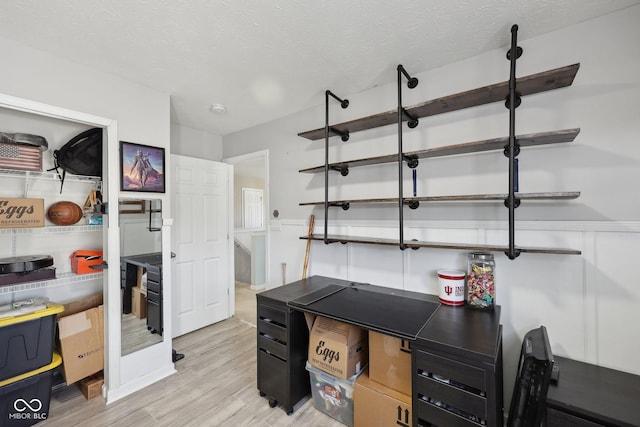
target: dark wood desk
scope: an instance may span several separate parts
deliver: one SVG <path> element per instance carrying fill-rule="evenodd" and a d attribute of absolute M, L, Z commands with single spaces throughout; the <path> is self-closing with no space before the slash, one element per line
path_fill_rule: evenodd
<path fill-rule="evenodd" d="M 553 363 L 559 367 L 559 382 L 550 384 L 547 396 L 547 423 L 548 427 L 587 426 L 640 426 L 640 376 L 556 356 Z"/>
<path fill-rule="evenodd" d="M 162 288 L 162 252 L 134 255 L 121 257 L 121 286 L 123 291 L 122 308 L 122 313 L 127 314 L 131 313 L 132 295 L 132 289 L 137 283 L 138 266 L 144 268 L 147 273 L 147 293 L 146 297 L 147 311 L 147 326 L 150 331 L 162 335 L 163 331 L 162 306 L 163 293 Z"/>
<path fill-rule="evenodd" d="M 320 315 L 411 341 L 413 374 L 413 426 L 434 424 L 452 426 L 502 426 L 503 403 L 502 388 L 502 349 L 500 317 L 500 306 L 491 312 L 483 312 L 465 307 L 449 307 L 440 305 L 437 296 L 318 276 L 312 277 L 258 294 L 258 389 L 272 401 L 286 399 L 289 404 L 284 406 L 288 413 L 301 396 L 284 391 L 287 385 L 284 379 L 301 378 L 308 384 L 309 378 L 304 366 L 309 334 L 302 313 Z M 279 391 L 284 397 L 275 398 L 271 389 Z M 450 383 L 441 382 L 435 377 L 452 379 Z M 269 387 L 281 378 L 278 387 Z"/>

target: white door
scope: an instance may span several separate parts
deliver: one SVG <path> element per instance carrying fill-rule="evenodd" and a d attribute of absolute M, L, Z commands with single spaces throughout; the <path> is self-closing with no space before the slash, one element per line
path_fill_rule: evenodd
<path fill-rule="evenodd" d="M 171 155 L 172 172 L 171 209 L 174 222 L 172 229 L 172 251 L 176 254 L 172 267 L 172 321 L 174 337 L 179 336 L 230 317 L 230 293 L 233 283 L 233 275 L 228 263 L 233 262 L 230 239 L 230 230 L 229 178 L 232 167 L 227 164 L 182 156 Z"/>
<path fill-rule="evenodd" d="M 261 229 L 263 226 L 263 193 L 262 189 L 248 188 L 242 188 L 242 226 L 246 229 Z"/>

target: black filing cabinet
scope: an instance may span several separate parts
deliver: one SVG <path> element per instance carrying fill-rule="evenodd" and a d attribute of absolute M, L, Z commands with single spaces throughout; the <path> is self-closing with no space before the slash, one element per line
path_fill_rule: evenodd
<path fill-rule="evenodd" d="M 442 305 L 432 317 L 419 334 L 412 348 L 413 367 L 412 388 L 414 426 L 480 427 L 485 426 L 503 426 L 502 355 L 502 328 L 499 323 L 500 307 L 488 313 L 465 307 L 451 307 Z"/>
<path fill-rule="evenodd" d="M 292 413 L 296 404 L 310 393 L 310 379 L 305 366 L 307 361 L 309 330 L 303 313 L 286 306 L 289 301 L 323 288 L 329 283 L 314 276 L 294 283 L 257 294 L 257 387 L 261 396 L 268 398 L 270 407 L 280 404 L 288 414 Z"/>
<path fill-rule="evenodd" d="M 146 319 L 147 323 L 147 328 L 153 333 L 163 334 L 163 297 L 162 274 L 162 253 L 149 253 L 151 254 L 130 255 L 132 256 L 122 257 L 120 262 L 121 272 L 122 304 L 122 313 L 127 314 L 131 313 L 132 307 L 132 288 L 137 285 L 139 267 L 147 272 L 147 289 L 146 299 L 147 315 Z"/>
<path fill-rule="evenodd" d="M 155 265 L 147 264 L 146 268 L 147 274 L 147 293 L 146 297 L 147 309 L 147 328 L 151 331 L 162 335 L 163 330 L 162 307 L 162 265 Z"/>

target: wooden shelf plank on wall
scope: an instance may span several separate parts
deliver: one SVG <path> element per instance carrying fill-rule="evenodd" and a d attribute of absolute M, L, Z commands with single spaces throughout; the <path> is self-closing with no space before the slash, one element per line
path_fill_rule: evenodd
<path fill-rule="evenodd" d="M 508 194 L 503 193 L 499 194 L 485 194 L 463 195 L 430 196 L 416 197 L 407 197 L 402 199 L 407 203 L 416 201 L 421 202 L 471 201 L 503 201 L 508 198 Z M 569 200 L 578 198 L 581 192 L 540 192 L 538 193 L 516 193 L 515 197 L 521 200 Z M 398 203 L 399 198 L 381 198 L 363 199 L 341 200 L 330 200 L 328 205 L 335 206 L 341 206 L 346 204 L 361 203 Z M 324 205 L 324 201 L 316 201 L 314 202 L 307 202 L 299 203 L 300 206 L 320 205 Z"/>
<path fill-rule="evenodd" d="M 508 246 L 458 243 L 430 242 L 423 241 L 412 240 L 404 242 L 407 248 L 428 248 L 494 252 L 504 252 L 509 250 Z M 399 246 L 399 240 L 339 235 L 328 235 L 327 237 L 330 243 L 353 243 L 392 246 Z M 521 247 L 517 246 L 516 250 L 525 253 L 557 254 L 570 255 L 580 255 L 581 251 L 572 249 L 560 248 L 530 247 Z M 316 234 L 309 236 L 301 236 L 300 239 L 305 240 L 309 240 L 324 241 L 324 235 Z"/>
<path fill-rule="evenodd" d="M 505 100 L 509 91 L 508 81 L 499 83 L 439 98 L 421 103 L 404 109 L 413 117 L 420 118 Z M 518 78 L 516 82 L 516 88 L 518 93 L 523 96 L 570 86 L 572 84 L 580 64 L 571 65 Z M 397 123 L 397 109 L 384 112 L 354 120 L 332 125 L 330 127 L 339 131 L 351 133 Z M 324 127 L 299 133 L 298 136 L 311 140 L 324 139 Z"/>
<path fill-rule="evenodd" d="M 501 137 L 491 139 L 458 144 L 427 149 L 404 153 L 405 158 L 423 159 L 496 150 L 503 150 L 508 141 L 508 137 Z M 578 128 L 537 133 L 525 134 L 516 136 L 516 140 L 521 147 L 525 147 L 570 142 L 574 141 L 581 130 Z M 328 168 L 338 170 L 346 168 L 398 162 L 398 154 L 387 155 L 358 159 L 349 161 L 330 163 Z M 299 170 L 300 173 L 317 173 L 324 172 L 324 165 Z"/>

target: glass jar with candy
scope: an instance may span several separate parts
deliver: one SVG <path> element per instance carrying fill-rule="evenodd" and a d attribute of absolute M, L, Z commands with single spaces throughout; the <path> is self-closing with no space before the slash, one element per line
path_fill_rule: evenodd
<path fill-rule="evenodd" d="M 492 253 L 478 252 L 473 252 L 468 254 L 468 259 L 467 278 L 465 284 L 465 303 L 469 306 L 473 308 L 490 310 L 494 308 L 496 295 L 494 274 L 495 272 L 495 261 Z"/>

